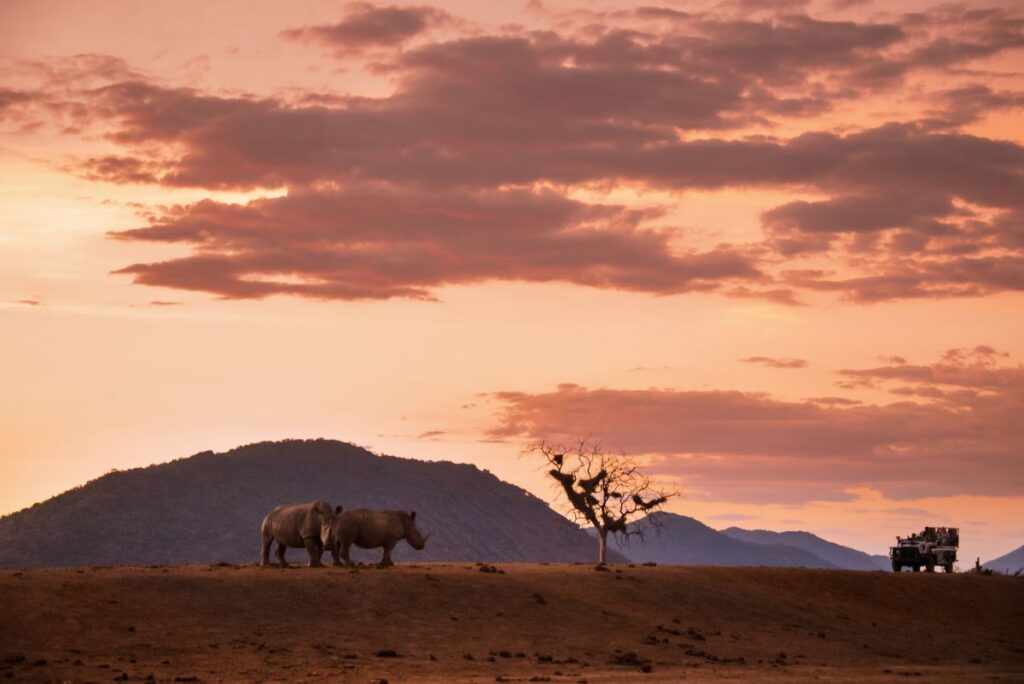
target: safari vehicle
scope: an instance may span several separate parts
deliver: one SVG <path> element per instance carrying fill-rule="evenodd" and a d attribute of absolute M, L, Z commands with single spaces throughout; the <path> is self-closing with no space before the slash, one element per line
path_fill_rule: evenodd
<path fill-rule="evenodd" d="M 934 572 L 936 566 L 943 567 L 946 573 L 952 573 L 954 564 L 957 559 L 957 552 L 959 541 L 958 528 L 934 527 L 926 527 L 922 533 L 914 533 L 906 537 L 897 537 L 897 545 L 890 548 L 893 572 L 899 572 L 905 567 L 917 572 L 923 567 L 929 572 Z"/>

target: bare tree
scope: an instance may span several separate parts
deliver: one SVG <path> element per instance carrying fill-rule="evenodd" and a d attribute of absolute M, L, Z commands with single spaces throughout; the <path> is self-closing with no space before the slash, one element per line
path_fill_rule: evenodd
<path fill-rule="evenodd" d="M 635 459 L 620 452 L 605 452 L 600 443 L 583 439 L 567 445 L 540 442 L 527 447 L 525 453 L 531 456 L 544 458 L 549 466 L 548 475 L 559 484 L 567 500 L 569 514 L 576 523 L 588 523 L 594 527 L 599 539 L 599 563 L 605 563 L 607 556 L 607 540 L 609 533 L 623 537 L 643 534 L 643 523 L 628 525 L 635 515 L 643 516 L 664 505 L 672 494 L 657 489 L 650 478 L 644 474 Z"/>

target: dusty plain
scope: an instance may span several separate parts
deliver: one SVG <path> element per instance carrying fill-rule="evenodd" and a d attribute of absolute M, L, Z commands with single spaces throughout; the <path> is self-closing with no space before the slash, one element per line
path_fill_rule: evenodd
<path fill-rule="evenodd" d="M 391 568 L 261 568 L 250 566 L 116 567 L 0 571 L 0 680 L 75 682 L 143 681 L 176 682 L 313 681 L 393 682 L 432 681 L 526 682 L 713 681 L 1024 681 L 1024 577 L 745 568 L 616 566 L 600 572 L 593 565 L 513 564 L 492 566 L 468 564 L 407 564 Z"/>

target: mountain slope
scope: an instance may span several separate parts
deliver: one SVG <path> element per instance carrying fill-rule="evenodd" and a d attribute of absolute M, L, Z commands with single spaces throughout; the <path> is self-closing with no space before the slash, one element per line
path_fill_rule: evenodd
<path fill-rule="evenodd" d="M 765 545 L 775 545 L 779 544 L 799 548 L 811 553 L 838 568 L 869 571 L 890 569 L 890 559 L 886 556 L 872 555 L 828 541 L 808 532 L 798 531 L 776 532 L 764 530 L 748 530 L 735 527 L 731 527 L 721 531 L 725 535 L 746 542 Z"/>
<path fill-rule="evenodd" d="M 1006 572 L 1015 573 L 1024 568 L 1024 546 L 1019 548 L 984 564 L 984 568 L 999 572 Z"/>
<path fill-rule="evenodd" d="M 361 448 L 331 440 L 292 440 L 253 444 L 219 454 L 206 452 L 160 465 L 109 474 L 49 500 L 0 519 L 0 567 L 229 562 L 255 562 L 258 557 L 258 530 L 262 517 L 277 504 L 322 499 L 348 507 L 415 509 L 421 531 L 434 533 L 424 552 L 416 552 L 402 541 L 393 554 L 398 561 L 590 561 L 596 557 L 595 542 L 535 496 L 471 465 L 377 456 Z M 379 560 L 380 551 L 354 553 L 353 558 Z M 289 550 L 291 561 L 305 561 L 304 550 Z"/>
<path fill-rule="evenodd" d="M 638 562 L 655 562 L 661 564 L 738 566 L 834 568 L 830 563 L 802 549 L 779 544 L 771 545 L 757 544 L 739 540 L 717 531 L 690 517 L 667 513 L 657 513 L 661 529 L 649 529 L 642 541 L 635 537 L 629 539 L 628 545 L 619 546 L 618 550 L 632 560 Z"/>

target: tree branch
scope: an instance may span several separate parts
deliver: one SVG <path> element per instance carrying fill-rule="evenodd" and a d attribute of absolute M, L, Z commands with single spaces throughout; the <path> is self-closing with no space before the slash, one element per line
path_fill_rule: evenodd
<path fill-rule="evenodd" d="M 599 441 L 579 440 L 568 445 L 553 444 L 542 441 L 527 448 L 525 454 L 542 457 L 549 467 L 547 474 L 556 482 L 568 505 L 567 512 L 577 522 L 584 520 L 595 528 L 602 538 L 611 533 L 624 537 L 643 534 L 644 524 L 658 525 L 652 513 L 664 505 L 675 494 L 664 492 L 654 486 L 650 478 L 643 474 L 639 463 L 632 457 L 620 452 L 604 452 Z M 632 519 L 641 516 L 639 520 Z"/>

